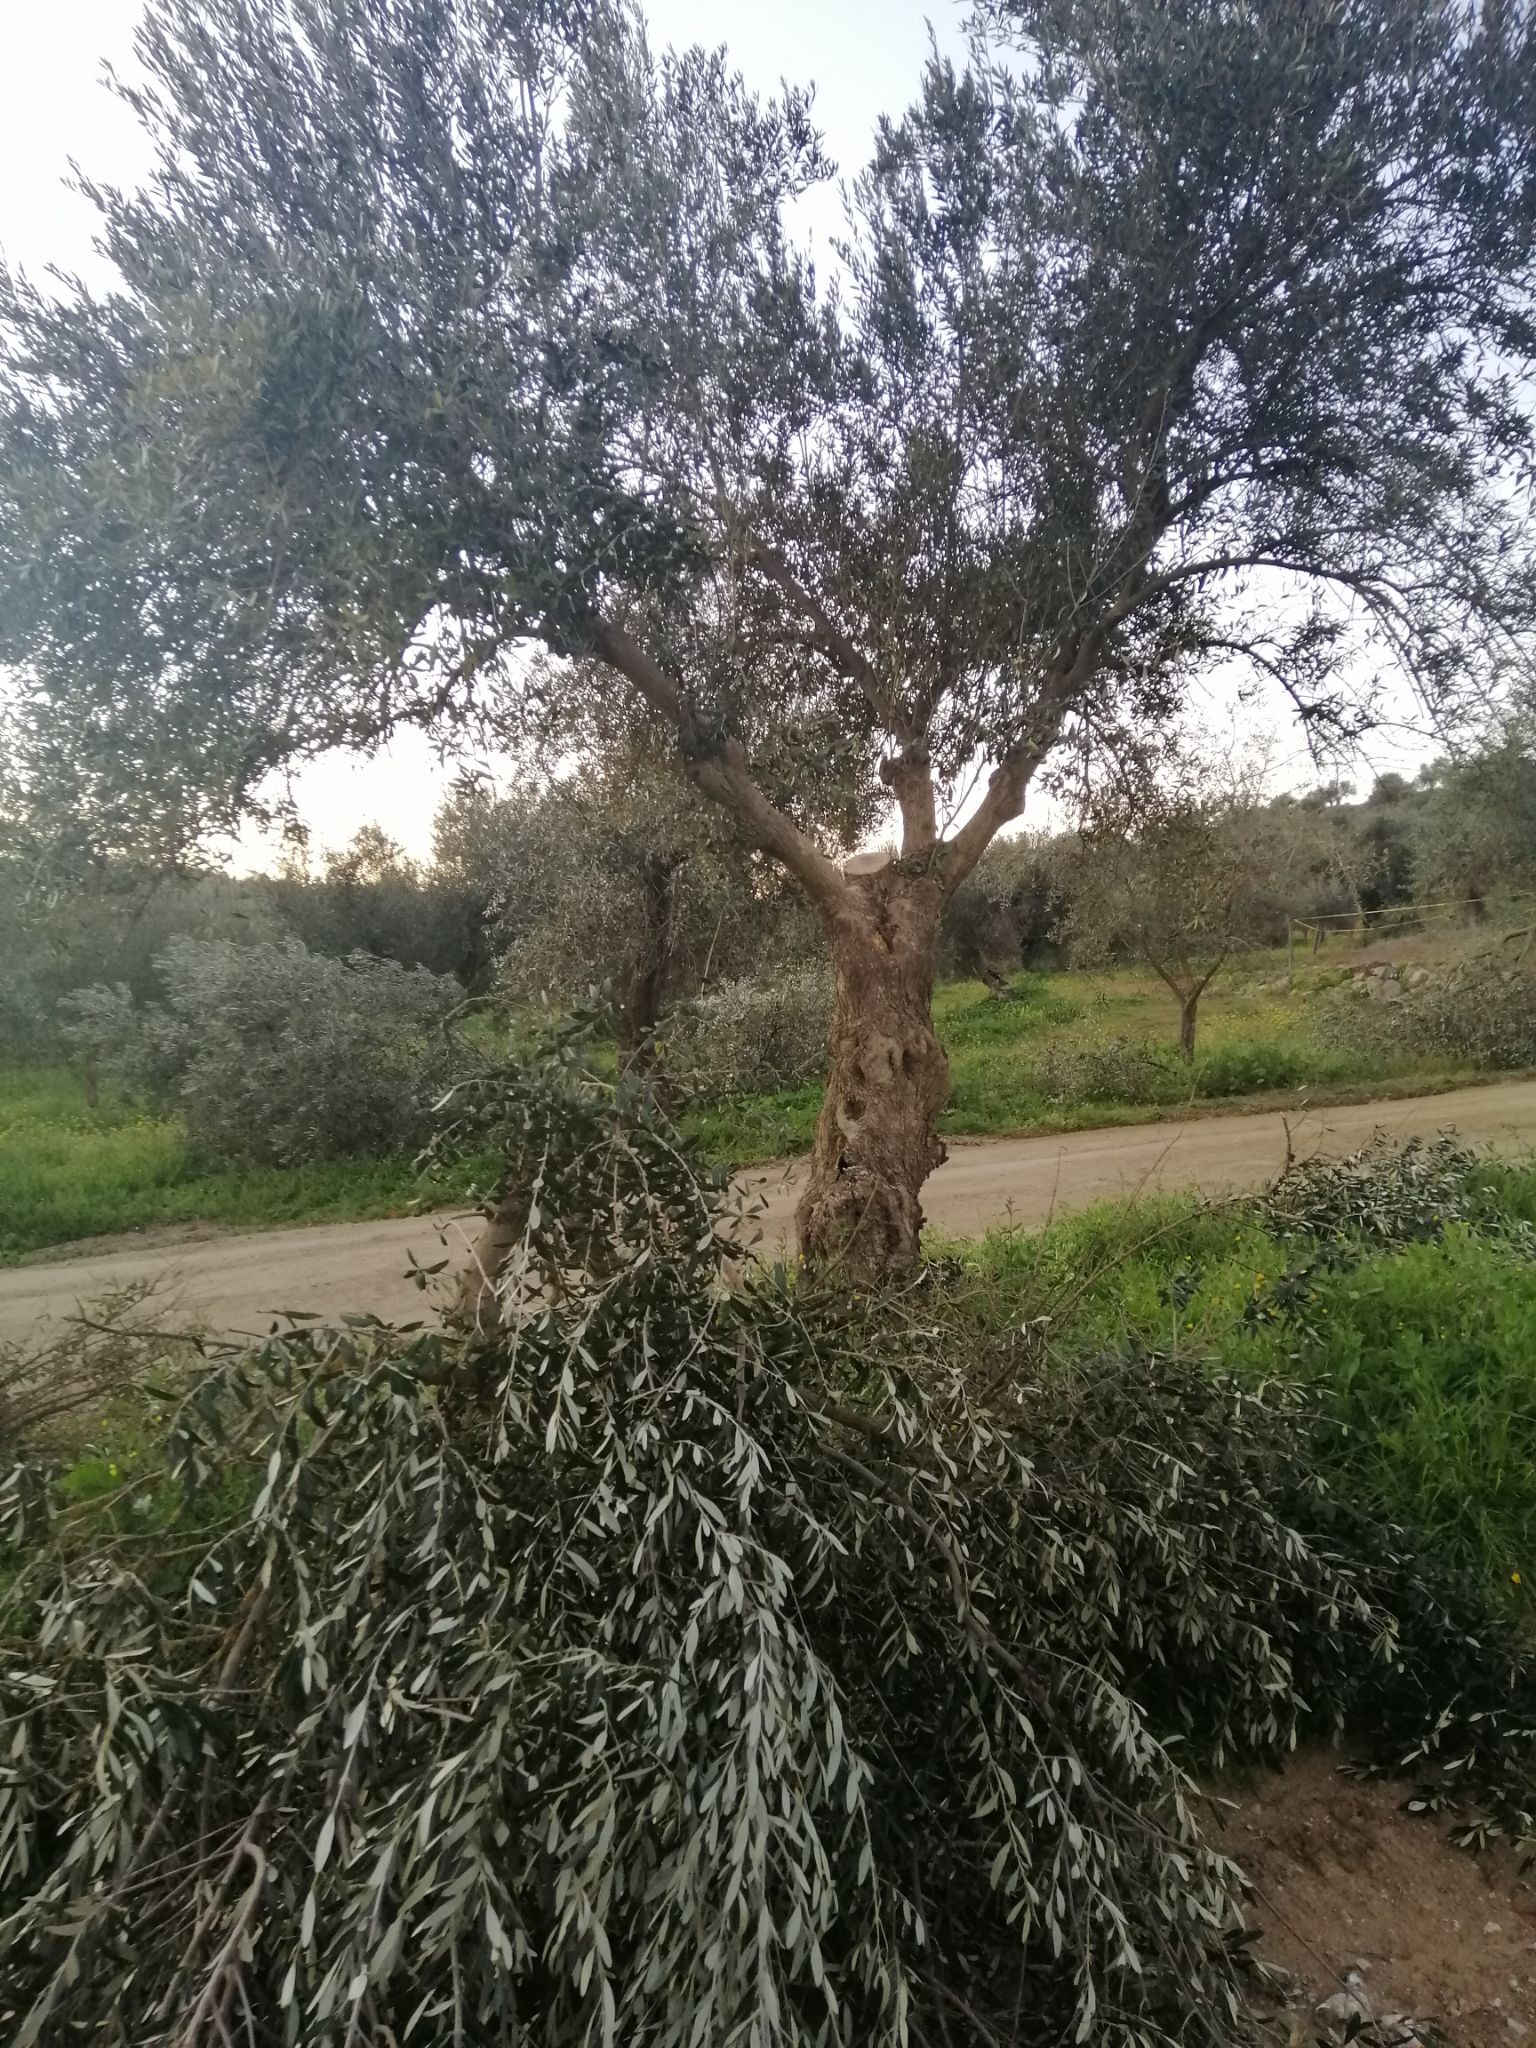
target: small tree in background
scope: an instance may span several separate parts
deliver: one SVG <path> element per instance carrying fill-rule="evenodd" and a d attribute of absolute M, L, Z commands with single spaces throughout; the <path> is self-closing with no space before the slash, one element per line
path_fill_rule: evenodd
<path fill-rule="evenodd" d="M 497 985 L 515 1004 L 544 995 L 570 1002 L 601 982 L 611 988 L 619 1049 L 626 1058 L 641 1052 L 671 1003 L 695 991 L 711 968 L 737 952 L 754 909 L 747 861 L 705 829 L 696 803 L 679 803 L 675 780 L 615 779 L 606 766 L 586 767 L 530 796 L 499 796 L 483 787 L 464 787 L 447 801 L 437 823 L 440 857 L 474 866 L 487 890 Z"/>
<path fill-rule="evenodd" d="M 746 977 L 815 946 L 807 910 L 779 871 L 745 848 L 722 812 L 700 804 L 676 761 L 675 741 L 655 717 L 636 713 L 633 704 L 595 686 L 578 720 L 567 697 L 551 706 L 530 749 L 525 735 L 502 732 L 497 737 L 524 744 L 514 787 L 501 794 L 482 780 L 465 779 L 442 805 L 434 827 L 435 872 L 485 899 L 499 986 L 516 1002 L 547 994 L 565 1002 L 582 998 L 597 982 L 610 986 L 621 1053 L 633 1057 L 645 1046 L 670 1007 L 695 995 L 711 979 Z M 870 814 L 844 783 L 829 792 L 830 834 L 846 837 Z"/>
<path fill-rule="evenodd" d="M 1505 722 L 1487 746 L 1460 759 L 1436 763 L 1426 774 L 1427 790 L 1415 819 L 1414 874 L 1417 895 L 1423 900 L 1462 899 L 1472 906 L 1474 916 L 1480 915 L 1489 897 L 1500 889 L 1526 891 L 1536 887 L 1536 711 L 1524 711 Z"/>
<path fill-rule="evenodd" d="M 337 959 L 362 952 L 436 974 L 451 974 L 468 988 L 484 988 L 491 970 L 487 900 L 461 877 L 412 860 L 378 824 L 367 824 L 343 847 L 326 852 L 315 869 L 304 856 L 277 875 L 260 877 L 257 890 L 281 926 L 311 949 Z"/>
<path fill-rule="evenodd" d="M 835 970 L 828 1087 L 798 1222 L 805 1255 L 869 1278 L 912 1265 L 950 1077 L 930 1007 L 941 915 L 1057 746 L 1170 716 L 1204 663 L 1251 662 L 1280 680 L 1313 737 L 1360 729 L 1381 658 L 1395 660 L 1435 716 L 1518 658 L 1536 612 L 1525 484 L 1536 270 L 1530 9 L 1455 0 L 985 0 L 968 69 L 932 61 L 911 110 L 881 124 L 831 292 L 791 238 L 791 207 L 826 169 L 802 94 L 758 102 L 718 57 L 654 56 L 621 0 L 150 0 L 138 43 L 147 83 L 123 89 L 160 151 L 142 194 L 89 185 L 119 282 L 106 296 L 0 286 L 0 656 L 20 677 L 20 776 L 38 818 L 67 840 L 171 849 L 250 810 L 272 769 L 332 746 L 372 747 L 402 724 L 463 733 L 530 643 L 583 657 L 558 671 L 577 695 L 600 666 L 668 727 L 694 788 L 800 885 L 819 917 Z M 900 849 L 849 874 L 822 843 L 799 789 L 835 759 L 883 776 L 900 819 Z"/>
<path fill-rule="evenodd" d="M 41 882 L 28 862 L 0 854 L 0 1058 L 55 1059 L 67 1043 L 60 1030 L 59 1003 L 68 993 L 92 983 L 122 984 L 137 1003 L 163 998 L 166 990 L 159 964 L 172 940 L 181 937 L 238 944 L 278 942 L 290 929 L 270 899 L 266 877 L 235 879 L 208 871 L 161 877 L 112 863 L 53 887 Z"/>
<path fill-rule="evenodd" d="M 1073 870 L 1068 928 L 1075 958 L 1104 960 L 1131 953 L 1148 964 L 1179 1004 L 1179 1046 L 1185 1061 L 1194 1061 L 1200 999 L 1236 952 L 1250 945 L 1274 941 L 1290 906 L 1298 853 L 1305 849 L 1284 810 L 1265 806 L 1251 788 L 1235 787 L 1209 772 L 1188 771 L 1176 786 L 1121 788 L 1096 796 L 1083 828 L 1080 857 Z"/>

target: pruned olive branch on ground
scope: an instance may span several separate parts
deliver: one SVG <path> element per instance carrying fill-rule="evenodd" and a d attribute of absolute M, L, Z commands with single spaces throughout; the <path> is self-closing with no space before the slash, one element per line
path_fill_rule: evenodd
<path fill-rule="evenodd" d="M 773 1275 L 727 1278 L 735 1244 L 728 1192 L 700 1175 L 645 1083 L 601 1078 L 571 1035 L 508 1075 L 471 1080 L 455 1099 L 464 1142 L 495 1131 L 525 1181 L 519 1252 L 479 1329 L 283 1326 L 252 1351 L 218 1350 L 174 1417 L 162 1464 L 104 1507 L 61 1497 L 42 1458 L 19 1456 L 0 1485 L 0 2017 L 18 2045 L 88 2034 L 107 2048 L 237 2042 L 380 2048 L 390 2042 L 861 2044 L 1229 2043 L 1245 2037 L 1233 1870 L 1201 1837 L 1188 1769 L 1199 1760 L 1282 1753 L 1302 1732 L 1370 1722 L 1386 1751 L 1456 1765 L 1499 1825 L 1522 1831 L 1533 1683 L 1518 1646 L 1424 1569 L 1394 1532 L 1361 1528 L 1315 1481 L 1307 1401 L 1284 1386 L 1251 1391 L 1169 1356 L 1103 1356 L 1067 1370 L 957 1317 L 941 1275 L 855 1302 Z"/>

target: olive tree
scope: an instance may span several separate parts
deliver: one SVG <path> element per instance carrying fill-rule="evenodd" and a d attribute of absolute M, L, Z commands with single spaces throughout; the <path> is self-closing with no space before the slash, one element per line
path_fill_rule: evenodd
<path fill-rule="evenodd" d="M 158 842 L 232 821 L 276 766 L 331 745 L 371 746 L 396 726 L 462 727 L 530 644 L 555 651 L 574 691 L 597 663 L 669 725 L 691 783 L 806 892 L 826 934 L 836 986 L 827 1093 L 798 1224 L 807 1256 L 870 1277 L 913 1261 L 949 1076 L 929 1008 L 941 913 L 1061 744 L 1168 715 L 1205 663 L 1251 662 L 1278 679 L 1312 735 L 1358 727 L 1383 658 L 1400 663 L 1432 709 L 1515 657 L 1534 605 L 1520 463 L 1530 452 L 1533 26 L 1527 5 L 1414 0 L 985 0 L 967 68 L 931 61 L 912 108 L 881 123 L 831 282 L 795 244 L 792 205 L 826 171 L 804 95 L 757 100 L 715 55 L 654 55 L 622 0 L 149 0 L 139 44 L 145 83 L 121 88 L 159 146 L 159 171 L 139 194 L 91 186 L 116 287 L 48 296 L 13 276 L 0 304 L 0 655 L 22 677 L 24 777 L 34 802 L 86 835 L 124 829 L 142 809 Z M 840 863 L 795 794 L 832 744 L 883 778 L 900 825 L 894 852 Z"/>
<path fill-rule="evenodd" d="M 1060 851 L 1054 842 L 1032 834 L 1002 836 L 991 844 L 966 882 L 949 895 L 941 927 L 941 962 L 953 970 L 983 980 L 994 996 L 1005 997 L 1008 983 L 997 961 L 1028 969 L 1041 965 L 1055 950 L 1068 909 Z"/>
<path fill-rule="evenodd" d="M 361 952 L 339 960 L 311 951 L 298 939 L 244 943 L 174 936 L 157 962 L 165 1001 L 137 1004 L 125 984 L 78 987 L 59 1004 L 64 1039 L 134 1096 L 183 1120 L 191 1152 L 203 1165 L 292 1165 L 345 1156 L 381 1156 L 418 1147 L 431 1131 L 431 1107 L 474 1063 L 449 1028 L 464 999 L 456 980 Z"/>
<path fill-rule="evenodd" d="M 1188 765 L 1170 786 L 1137 781 L 1098 794 L 1087 814 L 1072 877 L 1067 929 L 1075 958 L 1104 959 L 1127 953 L 1142 960 L 1163 981 L 1179 1006 L 1179 1047 L 1186 1062 L 1195 1058 L 1199 1002 L 1237 952 L 1283 935 L 1284 920 L 1296 899 L 1312 853 L 1309 836 L 1296 831 L 1297 813 L 1288 806 L 1266 806 L 1244 780 Z"/>
<path fill-rule="evenodd" d="M 629 1059 L 645 1055 L 666 1012 L 714 978 L 740 976 L 803 945 L 804 909 L 787 895 L 783 873 L 743 846 L 719 808 L 701 804 L 678 764 L 671 730 L 604 691 L 597 677 L 589 699 L 598 712 L 574 721 L 563 703 L 532 739 L 515 733 L 514 768 L 499 787 L 481 777 L 463 778 L 440 808 L 434 827 L 435 874 L 485 900 L 501 988 L 518 1002 L 541 995 L 578 1002 L 599 982 L 610 988 L 619 1049 Z M 825 820 L 830 833 L 856 829 L 844 813 L 858 798 L 848 779 L 839 776 Z"/>
<path fill-rule="evenodd" d="M 1435 764 L 1422 779 L 1428 784 L 1415 826 L 1414 877 L 1418 895 L 1431 899 L 1451 897 L 1467 900 L 1476 916 L 1483 914 L 1487 898 L 1501 889 L 1527 891 L 1536 880 L 1536 716 L 1532 707 L 1519 710 L 1477 751 Z"/>
<path fill-rule="evenodd" d="M 439 975 L 451 975 L 468 988 L 483 989 L 489 975 L 489 905 L 467 878 L 415 861 L 376 824 L 364 824 L 346 845 L 326 850 L 314 861 L 307 846 L 288 848 L 276 874 L 261 877 L 256 887 L 265 907 L 283 928 L 313 951 L 339 960 L 359 952 Z"/>

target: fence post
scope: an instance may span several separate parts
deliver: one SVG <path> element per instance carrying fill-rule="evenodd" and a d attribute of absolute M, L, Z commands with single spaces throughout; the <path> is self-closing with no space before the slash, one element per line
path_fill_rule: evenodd
<path fill-rule="evenodd" d="M 1287 964 L 1286 985 L 1288 994 L 1292 992 L 1293 986 L 1295 920 L 1288 912 L 1286 946 Z"/>

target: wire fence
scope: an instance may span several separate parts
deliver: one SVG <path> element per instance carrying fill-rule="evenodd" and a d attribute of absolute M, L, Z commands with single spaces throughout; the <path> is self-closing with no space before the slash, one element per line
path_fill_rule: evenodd
<path fill-rule="evenodd" d="M 1298 936 L 1310 935 L 1310 953 L 1315 957 L 1330 934 L 1349 933 L 1363 945 L 1379 938 L 1428 924 L 1445 924 L 1459 918 L 1468 923 L 1480 923 L 1488 917 L 1488 899 L 1475 897 L 1422 903 L 1415 902 L 1321 914 L 1305 918 L 1292 915 L 1287 919 L 1287 972 L 1292 970 Z M 1536 904 L 1536 892 L 1499 893 L 1498 906 L 1501 911 L 1520 905 Z M 1531 920 L 1502 934 L 1495 943 L 1502 945 L 1521 938 L 1528 942 L 1536 928 L 1536 920 Z"/>

